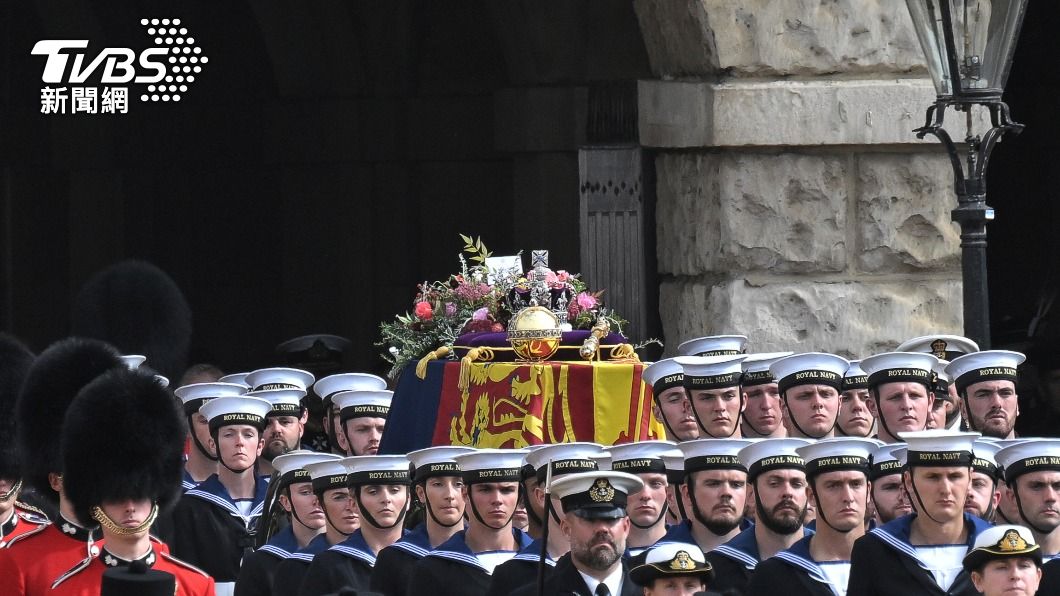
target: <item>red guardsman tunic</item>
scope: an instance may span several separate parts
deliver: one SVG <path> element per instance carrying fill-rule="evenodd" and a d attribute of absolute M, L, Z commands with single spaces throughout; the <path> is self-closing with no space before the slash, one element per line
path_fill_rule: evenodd
<path fill-rule="evenodd" d="M 215 581 L 201 570 L 170 555 L 162 545 L 153 542 L 151 551 L 140 559 L 147 567 L 172 574 L 176 579 L 177 589 L 174 596 L 215 596 Z M 56 585 L 53 591 L 48 593 L 52 596 L 99 596 L 103 572 L 108 568 L 128 565 L 132 562 L 121 559 L 109 553 L 104 546 L 99 554 L 90 561 L 76 566 L 55 580 Z"/>
<path fill-rule="evenodd" d="M 23 535 L 9 543 L 7 548 L 0 549 L 0 570 L 5 596 L 50 596 L 52 583 L 60 576 L 88 557 L 98 554 L 102 541 L 90 541 L 90 531 L 59 518 L 58 524 L 48 524 L 35 533 Z"/>
<path fill-rule="evenodd" d="M 42 531 L 50 522 L 41 512 L 16 501 L 11 518 L 5 523 L 0 526 L 0 548 L 5 548 L 18 537 Z"/>

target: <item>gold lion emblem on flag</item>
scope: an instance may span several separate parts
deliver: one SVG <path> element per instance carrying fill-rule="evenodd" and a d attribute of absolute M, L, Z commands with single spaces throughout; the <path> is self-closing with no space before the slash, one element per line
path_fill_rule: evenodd
<path fill-rule="evenodd" d="M 600 478 L 595 481 L 593 486 L 588 491 L 591 499 L 595 502 L 609 502 L 614 499 L 615 491 L 607 479 L 603 478 Z"/>

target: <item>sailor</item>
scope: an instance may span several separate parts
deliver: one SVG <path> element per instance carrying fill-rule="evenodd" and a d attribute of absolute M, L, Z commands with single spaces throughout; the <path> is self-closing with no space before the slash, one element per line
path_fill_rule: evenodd
<path fill-rule="evenodd" d="M 642 563 L 633 567 L 630 571 L 630 579 L 642 588 L 644 596 L 654 596 L 691 595 L 705 592 L 713 581 L 714 575 L 713 568 L 707 563 L 701 550 L 695 544 L 679 543 L 671 543 L 651 548 L 646 552 Z"/>
<path fill-rule="evenodd" d="M 570 546 L 560 527 L 559 502 L 555 496 L 548 498 L 545 488 L 549 476 L 553 480 L 572 474 L 599 470 L 598 457 L 604 453 L 601 445 L 587 442 L 577 442 L 548 445 L 528 453 L 526 457 L 527 464 L 534 468 L 538 483 L 532 495 L 528 495 L 527 499 L 539 505 L 549 526 L 547 534 L 519 551 L 512 559 L 497 566 L 492 575 L 487 596 L 506 596 L 519 587 L 533 582 L 538 578 L 540 565 L 546 566 L 540 570 L 546 580 L 559 558 L 569 552 Z"/>
<path fill-rule="evenodd" d="M 19 390 L 28 370 L 35 356 L 18 340 L 7 334 L 0 333 L 0 550 L 10 542 L 23 534 L 41 532 L 49 521 L 42 511 L 18 500 L 22 484 L 22 477 L 19 458 L 15 443 L 15 408 Z"/>
<path fill-rule="evenodd" d="M 745 359 L 745 355 L 730 355 L 726 356 L 683 356 L 675 359 L 682 367 L 684 374 L 684 385 L 692 404 L 692 412 L 699 426 L 701 438 L 740 438 L 740 421 L 745 407 L 740 386 L 742 371 L 741 362 Z"/>
<path fill-rule="evenodd" d="M 434 548 L 445 542 L 464 527 L 463 478 L 454 457 L 460 454 L 474 452 L 472 448 L 457 446 L 435 446 L 411 452 L 407 456 L 413 468 L 413 485 L 417 499 L 422 505 L 427 514 L 423 522 L 417 526 L 395 543 L 379 552 L 372 573 L 370 586 L 372 590 L 392 596 L 405 596 L 409 576 L 414 565 Z"/>
<path fill-rule="evenodd" d="M 839 392 L 844 374 L 849 369 L 849 362 L 841 357 L 824 353 L 803 353 L 779 359 L 770 366 L 771 372 L 777 380 L 784 408 L 785 421 L 788 426 L 788 436 L 817 439 L 833 436 L 839 409 Z"/>
<path fill-rule="evenodd" d="M 68 408 L 78 391 L 98 376 L 112 369 L 125 369 L 119 354 L 113 347 L 98 340 L 68 338 L 54 343 L 41 353 L 27 371 L 16 406 L 16 446 L 22 466 L 24 486 L 32 488 L 59 511 L 51 524 L 41 525 L 38 531 L 27 533 L 9 541 L 8 548 L 0 549 L 0 575 L 3 579 L 5 593 L 17 596 L 48 594 L 56 578 L 87 557 L 98 554 L 102 536 L 93 520 L 78 518 L 73 506 L 64 494 L 62 457 L 59 440 Z"/>
<path fill-rule="evenodd" d="M 840 389 L 840 408 L 837 423 L 836 436 L 868 437 L 873 434 L 875 419 L 871 409 L 867 374 L 861 369 L 859 360 L 851 361 L 849 368 L 844 375 Z"/>
<path fill-rule="evenodd" d="M 203 405 L 199 411 L 208 419 L 211 435 L 210 439 L 218 454 L 219 471 L 183 495 L 160 533 L 176 555 L 203 569 L 216 580 L 218 595 L 232 594 L 243 557 L 251 552 L 268 485 L 268 478 L 256 475 L 256 462 L 263 448 L 262 433 L 271 404 L 260 398 L 236 396 L 215 398 Z"/>
<path fill-rule="evenodd" d="M 653 390 L 653 415 L 664 424 L 668 439 L 677 442 L 699 438 L 699 426 L 693 413 L 690 397 L 684 386 L 684 376 L 683 367 L 673 358 L 654 362 L 642 370 L 642 378 Z"/>
<path fill-rule="evenodd" d="M 892 352 L 872 356 L 861 361 L 860 366 L 868 374 L 868 385 L 871 398 L 870 406 L 878 422 L 878 439 L 888 444 L 897 442 L 899 433 L 925 430 L 934 398 L 934 377 L 933 368 L 937 363 L 937 359 L 929 354 L 909 352 Z"/>
<path fill-rule="evenodd" d="M 377 455 L 390 408 L 393 392 L 386 390 L 356 390 L 354 391 L 340 391 L 332 396 L 332 402 L 339 413 L 338 433 L 343 438 L 339 441 L 346 444 L 347 456 Z"/>
<path fill-rule="evenodd" d="M 315 538 L 324 533 L 326 522 L 324 512 L 313 490 L 312 481 L 306 466 L 313 463 L 341 459 L 337 456 L 305 450 L 296 450 L 276 457 L 273 462 L 276 477 L 270 484 L 270 494 L 275 495 L 273 500 L 268 502 L 259 535 L 271 529 L 270 521 L 280 512 L 287 523 L 283 528 L 270 537 L 266 543 L 244 558 L 235 587 L 235 596 L 267 596 L 271 595 L 275 572 L 279 563 L 307 545 Z"/>
<path fill-rule="evenodd" d="M 512 518 L 519 499 L 519 481 L 525 451 L 512 449 L 482 449 L 454 457 L 464 476 L 464 494 L 466 506 L 471 512 L 466 529 L 458 532 L 450 539 L 430 552 L 413 568 L 407 594 L 430 594 L 434 596 L 480 596 L 486 593 L 493 571 L 531 542 L 528 536 L 512 527 Z"/>
<path fill-rule="evenodd" d="M 1032 596 L 1036 594 L 1048 595 L 1056 592 L 1047 590 L 1047 586 L 1041 582 L 1043 577 L 1041 548 L 1035 541 L 1031 531 L 1025 527 L 1014 525 L 1001 525 L 984 530 L 977 538 L 973 548 L 965 557 L 963 563 L 965 571 L 969 574 L 977 592 L 985 596 Z"/>
<path fill-rule="evenodd" d="M 324 413 L 321 423 L 332 451 L 341 455 L 348 455 L 350 451 L 343 433 L 337 432 L 341 424 L 339 413 L 332 400 L 333 396 L 341 391 L 384 390 L 388 387 L 385 380 L 375 375 L 364 373 L 339 373 L 322 378 L 313 385 L 313 391 L 321 399 Z"/>
<path fill-rule="evenodd" d="M 333 546 L 341 543 L 358 529 L 359 519 L 348 482 L 348 474 L 341 457 L 334 454 L 326 454 L 327 458 L 305 465 L 310 476 L 313 492 L 324 514 L 326 524 L 324 533 L 315 537 L 306 545 L 281 561 L 275 571 L 272 587 L 272 594 L 293 596 L 297 595 L 310 565 L 316 556 Z"/>
<path fill-rule="evenodd" d="M 218 468 L 216 452 L 212 448 L 208 421 L 199 410 L 203 404 L 214 398 L 229 396 L 238 396 L 246 393 L 247 387 L 241 384 L 221 382 L 188 384 L 176 389 L 174 393 L 182 402 L 190 440 L 192 447 L 188 452 L 183 475 L 182 488 L 186 492 L 216 473 Z"/>
<path fill-rule="evenodd" d="M 1011 439 L 1015 437 L 1015 426 L 1019 411 L 1018 396 L 1016 392 L 1017 367 L 1027 359 L 1022 353 L 1003 350 L 988 350 L 960 356 L 952 361 L 946 370 L 954 380 L 961 405 L 962 415 L 969 429 L 997 439 Z"/>
<path fill-rule="evenodd" d="M 961 563 L 979 533 L 990 526 L 984 520 L 964 512 L 971 472 L 973 442 L 979 433 L 956 433 L 935 430 L 904 433 L 899 436 L 908 443 L 906 454 L 907 465 L 902 477 L 916 512 L 874 529 L 856 542 L 853 551 L 848 593 L 863 596 L 892 596 L 896 594 L 919 594 L 972 596 L 977 593 Z"/>
<path fill-rule="evenodd" d="M 1004 447 L 995 454 L 996 461 L 1004 469 L 1007 497 L 1016 504 L 1017 523 L 1029 527 L 1040 550 L 1044 562 L 1042 581 L 1039 593 L 1044 595 L 1060 593 L 1060 439 L 1030 439 Z"/>
<path fill-rule="evenodd" d="M 644 484 L 644 488 L 639 492 L 628 495 L 627 511 L 631 526 L 627 543 L 627 556 L 637 556 L 662 539 L 666 535 L 667 493 L 669 485 L 664 455 L 678 451 L 674 443 L 667 441 L 643 441 L 641 442 L 618 445 L 607 448 L 611 461 L 610 470 L 628 473 L 638 476 Z"/>
<path fill-rule="evenodd" d="M 670 527 L 658 544 L 674 542 L 697 544 L 703 552 L 708 552 L 729 541 L 750 525 L 743 519 L 747 495 L 747 469 L 738 456 L 741 449 L 753 443 L 749 440 L 729 439 L 702 439 L 677 445 L 684 455 L 684 473 L 683 482 L 679 488 L 682 498 L 687 504 L 687 519 Z"/>
<path fill-rule="evenodd" d="M 341 591 L 345 589 L 368 590 L 377 554 L 405 536 L 403 524 L 408 509 L 410 480 L 409 461 L 404 455 L 383 455 L 379 456 L 356 456 L 344 458 L 342 462 L 347 471 L 351 495 L 361 520 L 359 528 L 344 541 L 331 547 L 314 558 L 298 592 L 300 596 L 313 596 Z"/>
<path fill-rule="evenodd" d="M 268 400 L 273 407 L 266 416 L 266 426 L 263 436 L 264 446 L 259 462 L 259 473 L 263 475 L 273 474 L 272 460 L 281 455 L 299 449 L 304 434 L 308 411 L 303 402 L 306 395 L 305 390 L 294 388 L 281 388 L 251 391 L 245 395 Z"/>
<path fill-rule="evenodd" d="M 873 454 L 869 473 L 871 502 L 875 524 L 881 525 L 912 512 L 912 506 L 902 480 L 902 474 L 906 444 L 902 443 L 884 444 L 878 446 Z M 899 453 L 903 459 L 898 458 Z"/>
<path fill-rule="evenodd" d="M 176 580 L 178 594 L 193 596 L 212 596 L 215 592 L 214 580 L 204 572 L 170 555 L 166 546 L 153 541 L 148 532 L 159 511 L 172 506 L 181 495 L 180 483 L 185 432 L 181 414 L 171 394 L 153 375 L 140 371 L 114 369 L 86 385 L 73 401 L 67 415 L 78 423 L 65 425 L 61 439 L 64 471 L 63 490 L 79 519 L 93 519 L 100 524 L 104 540 L 98 555 L 89 556 L 54 579 L 48 594 L 77 596 L 99 594 L 103 574 L 109 568 L 136 564 L 172 574 Z"/>
<path fill-rule="evenodd" d="M 744 354 L 746 350 L 747 337 L 742 335 L 718 335 L 696 338 L 682 342 L 678 347 L 678 355 L 685 356 L 707 357 L 714 356 L 732 356 Z"/>
<path fill-rule="evenodd" d="M 1001 497 L 998 482 L 1002 473 L 993 456 L 1002 447 L 995 442 L 982 437 L 974 441 L 973 448 L 974 457 L 968 496 L 965 506 L 965 511 L 977 516 L 990 523 L 994 523 L 994 514 Z"/>
<path fill-rule="evenodd" d="M 822 440 L 796 449 L 805 462 L 808 485 L 815 505 L 817 518 L 816 533 L 801 539 L 788 548 L 759 563 L 745 593 L 751 596 L 799 595 L 820 596 L 846 596 L 850 565 L 850 557 L 854 542 L 864 534 L 869 490 L 868 474 L 870 458 L 878 444 L 870 439 L 842 437 Z"/>
<path fill-rule="evenodd" d="M 942 371 L 954 359 L 963 355 L 979 351 L 979 346 L 972 340 L 961 336 L 936 334 L 913 338 L 902 343 L 894 350 L 898 352 L 918 352 L 931 354 L 938 358 L 942 366 Z M 945 423 L 934 427 L 957 431 L 961 430 L 961 409 L 959 405 L 959 397 L 951 379 L 946 375 L 947 383 L 939 382 L 942 375 L 936 367 L 937 382 L 935 388 L 935 402 L 934 407 L 941 407 L 945 409 Z"/>
<path fill-rule="evenodd" d="M 807 512 L 807 488 L 805 464 L 796 449 L 810 443 L 805 438 L 763 439 L 740 449 L 738 456 L 740 462 L 748 471 L 747 475 L 756 512 L 756 524 L 705 555 L 713 567 L 717 576 L 711 589 L 722 593 L 743 594 L 759 562 L 764 560 L 789 547 L 812 532 L 804 528 Z"/>
<path fill-rule="evenodd" d="M 782 358 L 793 355 L 792 352 L 750 354 L 742 363 L 741 389 L 746 406 L 742 419 L 741 428 L 742 438 L 777 438 L 786 436 L 787 431 L 784 425 L 783 410 L 777 381 L 769 369 L 772 364 Z"/>
<path fill-rule="evenodd" d="M 942 429 L 959 431 L 961 422 L 960 412 L 955 387 L 952 382 L 952 378 L 944 371 L 951 362 L 944 360 L 939 360 L 933 369 L 934 375 L 934 384 L 932 390 L 935 397 L 929 417 L 927 429 Z"/>
<path fill-rule="evenodd" d="M 563 514 L 561 528 L 570 543 L 570 553 L 559 561 L 550 577 L 540 587 L 535 584 L 527 585 L 514 592 L 513 596 L 529 596 L 540 592 L 546 594 L 580 594 L 600 596 L 633 596 L 641 590 L 627 577 L 628 571 L 624 555 L 630 525 L 626 512 L 628 495 L 640 492 L 643 482 L 634 475 L 612 471 L 599 471 L 567 475 L 552 482 L 550 491 L 559 498 Z"/>
<path fill-rule="evenodd" d="M 682 493 L 681 487 L 685 482 L 684 455 L 680 449 L 674 449 L 661 455 L 665 466 L 667 478 L 667 526 L 676 525 L 688 519 L 687 513 L 690 508 Z"/>
<path fill-rule="evenodd" d="M 524 461 L 520 476 L 520 489 L 522 493 L 521 502 L 521 509 L 525 512 L 527 519 L 527 525 L 525 532 L 530 535 L 532 539 L 536 540 L 542 536 L 543 526 L 543 501 L 538 505 L 534 500 L 529 498 L 540 484 L 537 479 L 536 468 Z M 548 444 L 527 445 L 524 449 L 527 457 L 536 449 L 543 448 Z M 518 528 L 518 522 L 520 507 L 517 507 L 515 522 Z"/>

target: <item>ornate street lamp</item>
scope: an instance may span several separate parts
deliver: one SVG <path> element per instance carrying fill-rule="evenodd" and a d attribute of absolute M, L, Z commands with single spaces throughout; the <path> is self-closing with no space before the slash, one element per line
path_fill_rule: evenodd
<path fill-rule="evenodd" d="M 1001 100 L 1028 0 L 906 0 L 937 94 L 936 103 L 928 108 L 925 126 L 915 130 L 919 139 L 930 133 L 937 137 L 947 149 L 954 173 L 958 205 L 950 217 L 961 226 L 962 267 L 965 335 L 974 340 L 985 350 L 990 344 L 986 254 L 987 239 L 986 224 L 994 218 L 994 210 L 986 204 L 985 174 L 991 150 L 1005 132 L 1018 134 L 1024 127 L 1010 119 L 1008 106 Z M 950 106 L 967 114 L 967 135 L 960 149 L 943 127 L 945 109 Z M 971 107 L 979 104 L 989 111 L 991 126 L 982 136 L 972 134 Z M 961 149 L 968 168 L 962 163 Z"/>

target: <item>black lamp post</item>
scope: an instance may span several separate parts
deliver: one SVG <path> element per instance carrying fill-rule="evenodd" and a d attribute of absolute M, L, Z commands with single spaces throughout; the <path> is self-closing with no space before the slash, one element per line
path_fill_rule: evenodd
<path fill-rule="evenodd" d="M 985 174 L 991 150 L 1005 132 L 1018 134 L 1024 127 L 1010 119 L 1008 106 L 1001 100 L 1028 0 L 905 0 L 938 94 L 936 103 L 928 108 L 925 126 L 915 130 L 919 139 L 931 133 L 946 146 L 954 173 L 958 205 L 950 217 L 961 226 L 962 268 L 965 335 L 977 342 L 983 350 L 990 347 L 989 309 L 986 260 L 987 233 L 986 224 L 994 218 L 994 210 L 986 204 Z M 965 169 L 960 149 L 943 127 L 945 109 L 950 106 L 967 114 L 967 133 L 964 150 Z M 972 134 L 971 107 L 979 104 L 989 111 L 992 127 L 981 136 Z"/>

